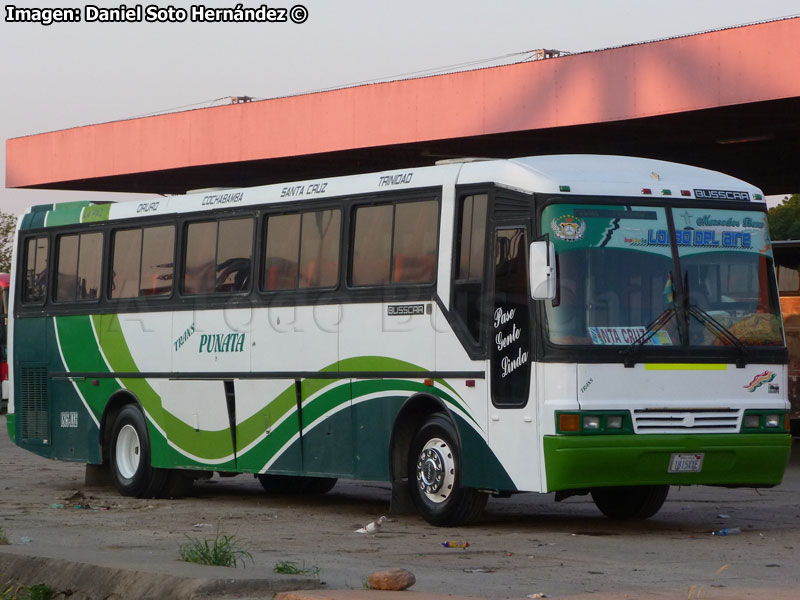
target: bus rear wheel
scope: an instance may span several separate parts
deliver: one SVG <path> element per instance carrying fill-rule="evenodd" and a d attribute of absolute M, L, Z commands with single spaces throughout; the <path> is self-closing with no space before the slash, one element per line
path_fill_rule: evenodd
<path fill-rule="evenodd" d="M 109 458 L 112 480 L 116 488 L 122 495 L 142 498 L 147 497 L 156 497 L 162 494 L 168 483 L 169 471 L 152 467 L 149 436 L 144 416 L 138 407 L 130 404 L 122 408 L 115 420 L 111 436 Z"/>
<path fill-rule="evenodd" d="M 439 526 L 456 526 L 474 521 L 481 513 L 488 499 L 488 494 L 461 486 L 461 476 L 462 462 L 457 433 L 451 420 L 444 413 L 437 413 L 430 416 L 417 432 L 411 444 L 408 467 L 409 483 L 412 499 L 418 511 L 429 523 Z"/>
<path fill-rule="evenodd" d="M 650 486 L 632 486 L 597 488 L 591 491 L 592 499 L 600 511 L 607 517 L 614 520 L 633 519 L 646 519 L 656 514 L 663 505 L 667 497 L 669 489 L 669 485 L 652 485 Z"/>

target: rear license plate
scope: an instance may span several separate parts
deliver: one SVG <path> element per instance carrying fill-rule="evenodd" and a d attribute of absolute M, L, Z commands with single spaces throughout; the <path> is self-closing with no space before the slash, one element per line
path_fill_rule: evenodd
<path fill-rule="evenodd" d="M 701 472 L 704 455 L 703 453 L 691 454 L 676 454 L 671 455 L 668 471 L 670 473 Z"/>

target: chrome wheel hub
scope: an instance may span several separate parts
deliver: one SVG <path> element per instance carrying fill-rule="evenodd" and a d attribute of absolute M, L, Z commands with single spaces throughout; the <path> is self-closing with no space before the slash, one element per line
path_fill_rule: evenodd
<path fill-rule="evenodd" d="M 416 480 L 419 489 L 429 501 L 436 503 L 445 502 L 452 492 L 455 479 L 455 462 L 452 450 L 446 442 L 439 438 L 433 438 L 427 442 L 421 451 L 416 464 Z"/>

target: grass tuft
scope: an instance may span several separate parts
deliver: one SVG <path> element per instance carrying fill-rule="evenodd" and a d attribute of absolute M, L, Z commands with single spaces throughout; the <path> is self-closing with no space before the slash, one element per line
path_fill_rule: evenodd
<path fill-rule="evenodd" d="M 10 543 L 8 539 L 7 535 L 5 531 L 1 526 L 0 528 L 0 545 L 9 545 Z"/>
<path fill-rule="evenodd" d="M 28 587 L 19 585 L 7 584 L 0 589 L 0 600 L 51 600 L 55 597 L 56 593 L 54 589 L 48 585 L 44 584 L 36 584 Z"/>
<path fill-rule="evenodd" d="M 189 542 L 180 546 L 179 552 L 181 560 L 192 563 L 215 566 L 237 567 L 239 563 L 245 568 L 247 558 L 254 564 L 253 556 L 246 550 L 240 547 L 240 542 L 235 535 L 225 535 L 222 530 L 222 519 L 218 521 L 215 537 L 203 539 L 187 537 Z"/>
<path fill-rule="evenodd" d="M 275 564 L 274 569 L 273 569 L 275 573 L 291 575 L 298 575 L 319 577 L 321 570 L 319 566 L 314 566 L 306 567 L 305 562 L 300 565 L 293 561 L 282 561 Z"/>

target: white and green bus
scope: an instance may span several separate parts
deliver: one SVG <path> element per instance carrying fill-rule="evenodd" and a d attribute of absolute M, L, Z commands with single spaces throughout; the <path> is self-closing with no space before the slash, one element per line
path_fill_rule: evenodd
<path fill-rule="evenodd" d="M 576 155 L 444 162 L 435 166 L 170 197 L 144 202 L 109 204 L 74 203 L 35 207 L 18 222 L 9 333 L 11 376 L 8 430 L 16 444 L 45 457 L 105 466 L 121 494 L 140 497 L 174 495 L 207 474 L 254 473 L 268 492 L 326 492 L 341 478 L 391 482 L 395 509 L 413 505 L 431 524 L 452 525 L 476 519 L 490 495 L 556 491 L 556 499 L 589 492 L 602 513 L 613 518 L 650 517 L 660 509 L 670 485 L 773 486 L 781 482 L 789 455 L 786 349 L 763 196 L 756 187 L 713 171 L 648 159 Z"/>

